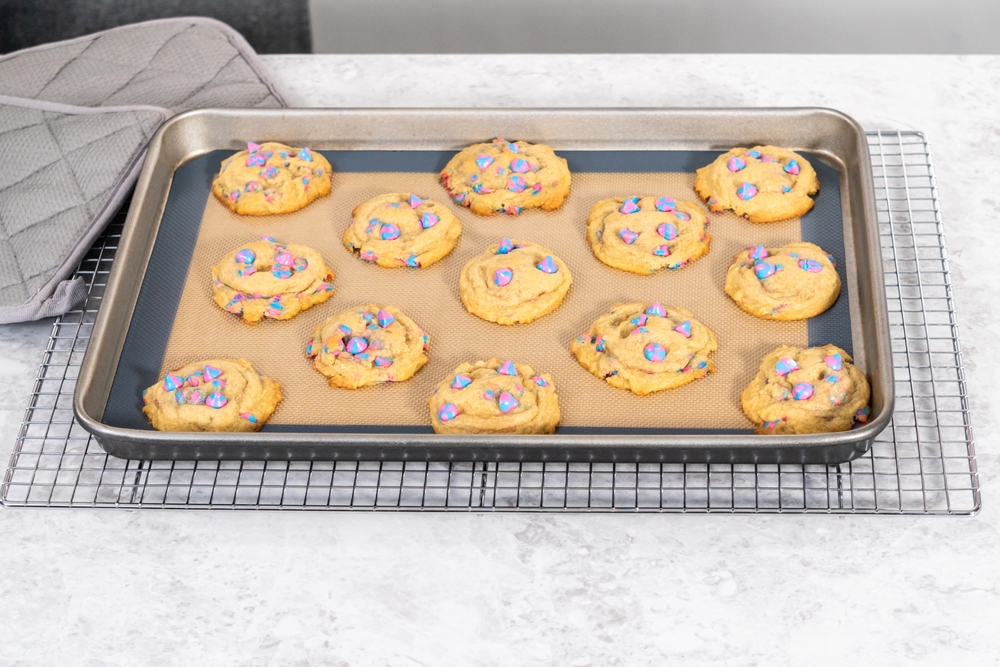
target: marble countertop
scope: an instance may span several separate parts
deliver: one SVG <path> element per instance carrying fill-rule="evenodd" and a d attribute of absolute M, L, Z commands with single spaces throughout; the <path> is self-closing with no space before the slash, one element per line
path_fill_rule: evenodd
<path fill-rule="evenodd" d="M 994 226 L 1000 226 L 1000 56 L 597 55 L 361 56 L 265 56 L 264 60 L 293 106 L 333 107 L 826 106 L 847 112 L 868 129 L 917 129 L 927 133 L 934 155 L 964 350 L 985 506 L 974 518 L 802 516 L 491 515 L 11 510 L 0 511 L 0 652 L 2 665 L 458 665 L 663 665 L 682 659 L 689 665 L 879 664 L 938 665 L 951 659 L 995 665 L 1000 652 L 1000 511 L 996 508 L 999 408 L 992 379 L 1000 370 L 1000 304 L 994 272 L 1000 245 Z M 13 442 L 52 322 L 0 327 L 0 452 L 4 461 Z"/>

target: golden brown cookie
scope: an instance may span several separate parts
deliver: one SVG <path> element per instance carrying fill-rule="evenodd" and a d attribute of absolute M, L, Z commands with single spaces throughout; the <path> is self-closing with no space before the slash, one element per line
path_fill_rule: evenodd
<path fill-rule="evenodd" d="M 582 366 L 599 378 L 604 379 L 612 386 L 629 390 L 638 395 L 680 386 L 698 379 L 714 371 L 714 363 L 709 357 L 717 348 L 717 340 L 711 329 L 695 319 L 690 311 L 677 307 L 665 307 L 657 302 L 635 302 L 615 305 L 610 312 L 596 320 L 585 334 L 575 339 L 569 347 Z"/>
<path fill-rule="evenodd" d="M 490 245 L 485 252 L 471 259 L 461 270 L 459 289 L 462 301 L 469 312 L 483 319 L 505 325 L 530 322 L 554 310 L 560 305 L 572 282 L 572 277 L 566 264 L 547 249 L 532 243 L 504 238 L 500 243 Z"/>
<path fill-rule="evenodd" d="M 464 362 L 439 384 L 428 401 L 432 425 L 436 433 L 463 434 L 490 433 L 553 434 L 560 420 L 558 400 L 552 378 L 547 374 L 536 374 L 530 366 L 494 358 L 488 361 Z"/>
<path fill-rule="evenodd" d="M 819 191 L 819 183 L 815 171 L 806 159 L 791 150 L 773 146 L 758 146 L 751 149 L 735 148 L 719 157 L 711 164 L 697 170 L 695 190 L 706 201 L 713 212 L 731 210 L 753 222 L 775 222 L 801 216 L 813 207 L 815 201 L 810 197 Z"/>
<path fill-rule="evenodd" d="M 345 310 L 330 316 L 315 328 L 306 347 L 306 357 L 312 360 L 313 368 L 329 378 L 330 387 L 354 389 L 367 385 L 389 382 L 400 382 L 409 379 L 428 362 L 429 337 L 418 325 L 398 308 L 371 303 L 360 307 Z"/>
<path fill-rule="evenodd" d="M 492 142 L 472 145 L 455 155 L 440 174 L 441 181 L 455 202 L 467 207 L 478 215 L 494 215 L 498 213 L 517 215 L 525 209 L 534 208 L 550 211 L 560 207 L 570 188 L 570 175 L 566 160 L 556 155 L 550 147 L 542 144 L 532 144 L 522 141 L 509 142 L 499 138 Z"/>
<path fill-rule="evenodd" d="M 736 254 L 727 272 L 725 291 L 746 312 L 760 318 L 776 320 L 799 320 L 809 318 L 824 312 L 836 302 L 841 290 L 841 281 L 836 271 L 834 258 L 818 246 L 805 242 L 795 242 L 776 248 L 765 249 L 762 245 L 748 248 Z"/>
<path fill-rule="evenodd" d="M 452 251 L 461 233 L 461 223 L 445 205 L 410 193 L 390 193 L 377 196 L 358 205 L 352 212 L 353 220 L 343 234 L 343 244 L 350 250 L 358 253 L 361 259 L 389 268 L 404 266 L 419 267 L 429 266 Z"/>
<path fill-rule="evenodd" d="M 143 391 L 143 411 L 150 420 L 154 429 L 164 431 L 214 431 L 245 432 L 258 431 L 271 416 L 282 398 L 281 387 L 276 381 L 259 375 L 246 359 L 212 359 L 189 364 L 168 373 L 164 379 Z"/>
<path fill-rule="evenodd" d="M 307 148 L 293 148 L 280 143 L 268 142 L 261 145 L 250 142 L 246 151 L 241 151 L 224 161 L 212 185 L 212 191 L 219 201 L 237 214 L 254 216 L 287 213 L 297 211 L 319 197 L 329 194 L 331 187 L 331 166 L 324 156 Z"/>
<path fill-rule="evenodd" d="M 707 217 L 697 203 L 678 201 L 668 197 L 629 197 L 604 199 L 593 205 L 587 220 L 587 239 L 596 257 L 608 266 L 639 274 L 650 274 L 664 268 L 678 269 L 708 253 L 710 240 Z"/>
<path fill-rule="evenodd" d="M 865 375 L 851 363 L 852 359 L 845 351 L 833 345 L 805 349 L 789 346 L 782 346 L 765 357 L 755 378 L 741 393 L 741 406 L 746 415 L 755 425 L 757 434 L 797 434 L 848 431 L 855 421 L 864 422 L 868 421 L 870 389 Z"/>
<path fill-rule="evenodd" d="M 223 310 L 242 315 L 244 322 L 253 323 L 265 318 L 287 320 L 318 303 L 328 300 L 333 294 L 332 282 L 335 274 L 325 264 L 320 254 L 311 248 L 295 244 L 281 245 L 274 238 L 265 236 L 261 241 L 246 244 L 228 253 L 212 270 L 214 300 Z"/>

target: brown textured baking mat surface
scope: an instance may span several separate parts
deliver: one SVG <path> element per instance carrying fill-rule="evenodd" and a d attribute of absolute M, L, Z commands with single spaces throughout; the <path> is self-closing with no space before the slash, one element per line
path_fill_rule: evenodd
<path fill-rule="evenodd" d="M 607 197 L 655 195 L 696 202 L 692 173 L 575 173 L 567 202 L 555 212 L 528 211 L 519 216 L 480 217 L 450 202 L 433 173 L 335 173 L 331 194 L 292 214 L 257 218 L 233 214 L 210 195 L 159 375 L 192 361 L 216 357 L 245 357 L 263 374 L 281 382 L 284 398 L 269 423 L 277 425 L 430 425 L 426 400 L 436 384 L 462 362 L 494 357 L 528 363 L 537 371 L 552 374 L 562 410 L 561 426 L 631 428 L 751 429 L 739 406 L 739 393 L 755 374 L 760 359 L 780 344 L 808 345 L 807 323 L 763 321 L 744 313 L 724 294 L 724 278 L 734 252 L 753 244 L 777 245 L 802 239 L 799 219 L 763 225 L 753 224 L 730 214 L 710 214 L 711 252 L 683 269 L 642 276 L 613 269 L 596 260 L 585 238 L 585 221 L 592 203 Z M 570 342 L 616 302 L 644 300 L 685 307 L 717 334 L 716 373 L 679 388 L 641 397 L 610 386 L 581 367 L 569 350 Z M 313 328 L 330 314 L 371 302 L 398 306 L 428 332 L 431 361 L 409 381 L 353 390 L 331 388 L 305 357 L 304 350 Z M 252 326 L 215 305 L 211 296 L 211 268 L 224 254 L 264 235 L 273 236 L 278 242 L 304 244 L 319 250 L 336 275 L 333 298 L 287 321 L 268 320 Z M 472 257 L 503 236 L 539 243 L 561 257 L 571 269 L 574 284 L 559 309 L 527 325 L 503 326 L 481 320 L 465 311 L 458 294 L 459 269 Z M 340 243 L 352 209 L 366 199 L 387 192 L 410 192 L 448 202 L 464 227 L 454 252 L 429 268 L 384 268 L 360 260 Z"/>

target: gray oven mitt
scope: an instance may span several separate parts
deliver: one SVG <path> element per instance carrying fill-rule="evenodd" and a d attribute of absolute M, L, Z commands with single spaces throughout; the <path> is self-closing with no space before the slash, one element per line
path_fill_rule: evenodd
<path fill-rule="evenodd" d="M 76 266 L 130 191 L 139 173 L 147 144 L 158 125 L 175 113 L 200 107 L 259 108 L 284 107 L 282 97 L 260 67 L 255 53 L 239 34 L 221 22 L 203 17 L 150 21 L 0 56 L 0 323 L 27 321 L 64 313 L 85 298 L 88 287 L 82 279 L 68 280 Z"/>

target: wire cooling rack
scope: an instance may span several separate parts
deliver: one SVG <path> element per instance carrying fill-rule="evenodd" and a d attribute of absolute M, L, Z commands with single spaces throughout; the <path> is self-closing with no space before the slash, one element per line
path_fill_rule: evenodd
<path fill-rule="evenodd" d="M 877 439 L 868 455 L 842 465 L 412 462 L 362 461 L 143 461 L 112 458 L 73 420 L 72 401 L 76 379 L 120 238 L 125 215 L 122 211 L 80 264 L 77 274 L 89 282 L 90 295 L 83 307 L 56 319 L 0 491 L 4 506 L 365 510 L 701 512 L 758 513 L 765 512 L 899 514 L 973 514 L 980 509 L 981 499 L 953 296 L 930 150 L 923 134 L 915 132 L 868 133 L 874 172 L 896 379 L 896 407 L 891 425 Z"/>

